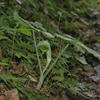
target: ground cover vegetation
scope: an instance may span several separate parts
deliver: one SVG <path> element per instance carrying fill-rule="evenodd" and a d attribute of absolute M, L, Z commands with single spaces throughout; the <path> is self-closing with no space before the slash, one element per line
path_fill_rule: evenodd
<path fill-rule="evenodd" d="M 99 0 L 95 1 L 96 0 L 1 0 L 0 3 L 0 84 L 5 84 L 8 89 L 16 88 L 20 93 L 20 98 L 23 98 L 27 100 L 45 100 L 46 94 L 51 94 L 55 95 L 59 89 L 63 89 L 67 91 L 72 95 L 77 95 L 86 98 L 88 97 L 83 94 L 76 89 L 79 88 L 83 89 L 89 87 L 89 84 L 84 84 L 79 81 L 79 77 L 72 72 L 73 67 L 77 68 L 78 67 L 82 68 L 88 63 L 86 57 L 87 54 L 95 56 L 100 61 L 100 54 L 91 48 L 91 43 L 84 40 L 88 38 L 92 39 L 93 35 L 92 37 L 87 36 L 90 34 L 85 34 L 85 29 L 92 29 L 96 26 L 91 25 L 89 20 L 91 16 L 89 15 L 95 10 L 99 10 Z"/>

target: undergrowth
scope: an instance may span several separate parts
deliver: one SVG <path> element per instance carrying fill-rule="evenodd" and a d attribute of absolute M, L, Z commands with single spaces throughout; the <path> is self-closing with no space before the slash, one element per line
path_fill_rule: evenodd
<path fill-rule="evenodd" d="M 57 0 L 6 0 L 8 1 L 1 0 L 0 3 L 0 67 L 2 67 L 0 74 L 0 80 L 1 80 L 10 88 L 16 87 L 21 93 L 25 94 L 28 99 L 29 100 L 33 100 L 37 98 L 36 95 L 36 89 L 40 90 L 46 86 L 46 84 L 50 89 L 54 84 L 54 86 L 58 86 L 62 88 L 65 88 L 72 92 L 73 94 L 77 93 L 80 95 L 77 90 L 75 90 L 76 87 L 80 87 L 80 85 L 78 81 L 72 74 L 69 69 L 70 69 L 72 63 L 77 63 L 77 65 L 81 65 L 87 64 L 84 54 L 85 55 L 86 52 L 90 53 L 97 57 L 99 60 L 100 58 L 100 54 L 89 48 L 81 42 L 80 41 L 83 35 L 83 32 L 79 24 L 81 23 L 87 27 L 89 27 L 89 25 L 86 18 L 86 21 L 82 16 L 86 17 L 87 16 L 96 8 L 96 2 L 92 0 Z M 28 81 L 32 81 L 32 84 L 38 84 L 35 90 L 34 91 L 34 86 L 31 90 L 26 87 Z M 84 88 L 85 85 L 81 85 L 81 88 Z M 51 84 L 49 87 L 48 85 L 50 84 Z M 95 2 L 95 7 L 94 5 Z"/>

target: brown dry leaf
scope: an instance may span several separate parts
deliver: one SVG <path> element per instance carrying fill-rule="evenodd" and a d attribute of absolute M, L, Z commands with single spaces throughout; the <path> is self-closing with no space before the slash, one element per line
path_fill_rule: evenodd
<path fill-rule="evenodd" d="M 0 93 L 2 94 L 6 91 L 6 87 L 4 85 L 0 84 Z M 0 67 L 1 67 L 1 66 L 0 65 Z"/>
<path fill-rule="evenodd" d="M 82 68 L 77 67 L 73 67 L 71 70 L 71 73 L 75 74 L 80 73 L 82 72 Z"/>
<path fill-rule="evenodd" d="M 92 91 L 88 91 L 83 94 L 87 95 L 87 96 L 92 98 L 96 97 L 95 93 Z"/>
<path fill-rule="evenodd" d="M 63 91 L 61 92 L 62 100 L 70 100 L 68 96 L 66 95 L 65 91 Z"/>
<path fill-rule="evenodd" d="M 85 28 L 86 26 L 86 25 L 82 23 L 77 21 L 76 23 L 75 21 L 75 25 L 76 25 L 80 28 Z"/>
<path fill-rule="evenodd" d="M 87 30 L 85 35 L 88 36 L 95 36 L 95 32 L 96 34 L 95 30 L 91 30 L 89 29 Z"/>
<path fill-rule="evenodd" d="M 100 76 L 91 76 L 90 78 L 95 82 L 100 83 Z"/>
<path fill-rule="evenodd" d="M 19 98 L 17 89 L 13 89 L 5 92 L 6 100 L 21 100 Z"/>
<path fill-rule="evenodd" d="M 2 85 L 0 85 L 0 93 L 4 88 L 4 86 Z"/>
<path fill-rule="evenodd" d="M 100 17 L 100 12 L 98 11 L 94 11 L 92 14 L 92 18 L 94 18 L 99 19 Z"/>
<path fill-rule="evenodd" d="M 6 96 L 0 96 L 0 100 L 6 100 L 5 97 Z"/>
<path fill-rule="evenodd" d="M 89 72 L 95 74 L 95 71 L 93 67 L 87 64 L 87 66 L 86 64 L 83 68 L 85 72 Z"/>

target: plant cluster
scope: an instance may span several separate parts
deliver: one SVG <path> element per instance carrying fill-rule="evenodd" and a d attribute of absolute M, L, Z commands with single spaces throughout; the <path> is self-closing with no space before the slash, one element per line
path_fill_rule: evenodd
<path fill-rule="evenodd" d="M 96 52 L 93 50 L 89 48 L 81 42 L 80 41 L 80 37 L 81 39 L 83 33 L 81 28 L 79 27 L 77 23 L 80 22 L 89 27 L 88 23 L 80 16 L 88 15 L 95 7 L 93 9 L 93 3 L 97 3 L 92 0 L 38 0 L 1 0 L 0 3 L 0 65 L 4 70 L 1 69 L 0 75 L 0 79 L 10 88 L 15 87 L 24 94 L 25 94 L 28 99 L 29 100 L 34 100 L 36 96 L 36 92 L 34 92 L 33 93 L 34 89 L 30 91 L 26 86 L 28 81 L 32 81 L 34 85 L 35 84 L 38 84 L 36 88 L 38 90 L 39 90 L 46 85 L 50 88 L 57 85 L 58 86 L 67 89 L 73 93 L 75 93 L 75 88 L 78 87 L 82 88 L 86 87 L 82 84 L 79 84 L 78 80 L 71 74 L 74 74 L 70 72 L 71 66 L 71 65 L 75 63 L 79 66 L 81 66 L 88 63 L 87 62 L 84 55 L 87 52 L 92 54 L 99 59 L 100 59 L 100 55 Z M 52 84 L 49 86 L 47 85 Z M 76 92 L 79 94 L 81 93 Z"/>

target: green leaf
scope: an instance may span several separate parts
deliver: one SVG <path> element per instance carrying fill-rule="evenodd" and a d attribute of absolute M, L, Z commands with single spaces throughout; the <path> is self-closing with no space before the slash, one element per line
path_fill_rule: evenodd
<path fill-rule="evenodd" d="M 37 22 L 32 23 L 32 25 L 37 28 L 36 30 L 41 32 L 45 37 L 50 38 L 54 38 L 54 36 L 50 33 L 46 31 L 46 30 L 41 23 Z"/>
<path fill-rule="evenodd" d="M 64 79 L 64 70 L 60 69 L 55 69 L 54 72 L 55 73 L 58 75 L 52 77 L 52 80 L 63 81 Z"/>
<path fill-rule="evenodd" d="M 54 36 L 48 32 L 41 32 L 48 38 L 54 38 Z"/>
<path fill-rule="evenodd" d="M 9 39 L 5 36 L 1 36 L 0 34 L 0 40 L 2 40 Z"/>
<path fill-rule="evenodd" d="M 26 58 L 26 57 L 22 52 L 16 51 L 14 53 L 16 57 L 21 58 L 22 57 Z"/>
<path fill-rule="evenodd" d="M 47 57 L 47 63 L 45 67 L 44 72 L 45 72 L 49 65 L 51 61 L 51 49 L 50 45 L 48 41 L 43 41 L 39 42 L 38 46 L 40 50 L 44 53 L 46 53 Z"/>
<path fill-rule="evenodd" d="M 46 30 L 41 23 L 37 22 L 35 22 L 31 24 L 38 29 L 40 29 L 42 31 L 46 31 Z"/>
<path fill-rule="evenodd" d="M 19 0 L 16 0 L 16 3 L 17 1 L 20 5 L 21 4 L 23 3 Z"/>
<path fill-rule="evenodd" d="M 1 62 L 0 60 L 0 65 L 3 66 L 8 66 L 9 64 L 9 59 L 7 58 L 2 58 Z"/>
<path fill-rule="evenodd" d="M 25 20 L 19 16 L 17 11 L 14 11 L 14 12 L 13 16 L 15 21 L 16 21 L 18 25 L 27 26 L 25 27 L 30 27 L 31 24 L 29 24 L 31 23 Z"/>
<path fill-rule="evenodd" d="M 67 36 L 60 35 L 56 34 L 56 37 L 60 38 L 66 41 L 67 41 L 75 46 L 77 46 L 78 47 L 79 45 L 79 49 L 81 46 L 81 50 L 82 48 L 86 50 L 90 53 L 92 54 L 100 60 L 100 54 L 93 50 L 89 48 L 79 41 L 72 37 L 70 38 Z M 82 51 L 82 52 L 83 52 L 84 51 Z"/>
<path fill-rule="evenodd" d="M 19 32 L 23 34 L 28 36 L 32 36 L 31 30 L 28 28 L 24 26 L 22 26 L 18 28 L 18 32 Z"/>
<path fill-rule="evenodd" d="M 0 65 L 3 66 L 8 66 L 9 64 L 8 63 L 0 62 Z"/>
<path fill-rule="evenodd" d="M 87 62 L 84 56 L 82 57 L 75 57 L 79 62 L 83 64 L 87 64 Z"/>
<path fill-rule="evenodd" d="M 37 82 L 37 80 L 33 77 L 30 75 L 28 75 L 29 79 L 34 82 Z"/>
<path fill-rule="evenodd" d="M 23 58 L 26 59 L 30 64 L 31 62 L 31 60 L 27 57 L 25 53 L 18 51 L 14 51 L 14 55 L 19 58 Z"/>
<path fill-rule="evenodd" d="M 26 20 L 25 20 L 18 15 L 17 11 L 15 11 L 14 14 L 14 18 L 17 22 L 18 24 L 19 26 L 19 24 L 23 26 L 28 27 L 32 30 L 34 31 L 34 30 L 38 32 L 40 32 L 45 36 L 48 38 L 53 38 L 55 37 L 51 34 L 47 32 L 46 32 L 45 28 L 43 28 L 41 23 L 37 22 L 33 23 L 31 23 Z M 35 27 L 36 27 L 36 28 L 35 29 Z"/>
<path fill-rule="evenodd" d="M 5 7 L 5 3 L 3 2 L 1 2 L 0 5 L 0 7 Z"/>
<path fill-rule="evenodd" d="M 100 54 L 92 49 L 89 48 L 82 43 L 81 42 L 77 42 L 76 46 L 77 45 L 78 45 L 82 47 L 88 51 L 88 52 L 92 54 L 100 60 Z"/>

